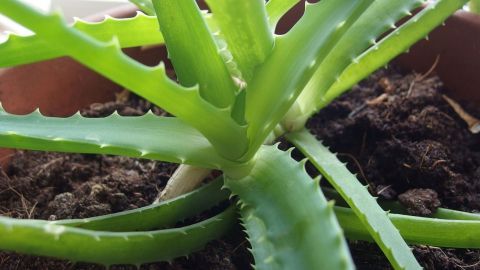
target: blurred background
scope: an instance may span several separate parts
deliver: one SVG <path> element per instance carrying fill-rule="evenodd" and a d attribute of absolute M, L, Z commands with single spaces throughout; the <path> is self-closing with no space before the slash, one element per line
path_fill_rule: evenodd
<path fill-rule="evenodd" d="M 124 5 L 133 5 L 127 1 L 129 0 L 19 0 L 27 3 L 36 8 L 44 11 L 61 10 L 68 22 L 72 22 L 74 17 L 78 17 L 80 18 L 107 10 L 108 9 Z M 0 42 L 6 37 L 5 31 L 13 32 L 17 34 L 24 35 L 31 34 L 31 32 L 1 15 L 0 16 Z M 480 10 L 480 0 L 472 0 L 471 7 L 474 5 L 478 5 Z M 468 5 L 464 8 L 468 10 Z M 436 0 L 429 0 L 434 1 Z"/>
<path fill-rule="evenodd" d="M 93 14 L 115 7 L 126 5 L 132 5 L 126 0 L 20 0 L 23 2 L 27 3 L 40 10 L 46 11 L 57 10 L 57 9 L 61 10 L 68 22 L 72 22 L 74 17 L 84 17 Z M 1 15 L 0 16 L 0 42 L 2 38 L 1 36 L 3 32 L 8 31 L 23 35 L 32 34 L 28 30 L 14 23 L 10 20 Z"/>

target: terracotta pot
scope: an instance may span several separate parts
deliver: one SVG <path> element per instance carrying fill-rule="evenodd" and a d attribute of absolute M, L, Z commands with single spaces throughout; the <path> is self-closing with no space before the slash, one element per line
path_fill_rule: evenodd
<path fill-rule="evenodd" d="M 452 97 L 459 100 L 467 100 L 480 103 L 480 16 L 464 11 L 459 11 L 446 21 L 445 25 L 438 28 L 430 34 L 428 40 L 423 40 L 411 48 L 410 53 L 402 55 L 396 59 L 396 63 L 404 67 L 420 73 L 424 73 L 430 69 L 438 56 L 438 63 L 435 69 L 436 74 L 440 77 Z"/>
<path fill-rule="evenodd" d="M 117 85 L 68 58 L 59 59 L 13 68 L 0 70 L 0 100 L 8 112 L 19 114 L 28 113 L 39 107 L 44 114 L 51 116 L 68 116 L 92 103 L 109 101 L 114 99 L 114 93 L 123 88 Z M 446 25 L 435 30 L 430 36 L 430 41 L 423 41 L 413 47 L 409 54 L 403 55 L 394 61 L 403 66 L 423 73 L 430 68 L 438 54 L 440 58 L 436 71 L 455 98 L 474 100 L 480 102 L 480 77 L 476 74 L 480 69 L 480 17 L 463 11 L 459 11 L 447 21 Z M 155 64 L 166 59 L 166 53 L 164 49 L 158 49 L 147 51 L 142 51 L 138 49 L 129 49 L 128 53 L 132 56 L 147 64 Z M 286 33 L 302 14 L 302 1 L 285 16 L 276 29 L 277 33 Z M 135 10 L 129 7 L 118 8 L 105 13 L 115 17 L 128 17 L 135 14 Z M 8 159 L 11 150 L 0 149 L 0 163 L 4 164 Z M 96 15 L 87 19 L 95 21 L 104 17 Z"/>

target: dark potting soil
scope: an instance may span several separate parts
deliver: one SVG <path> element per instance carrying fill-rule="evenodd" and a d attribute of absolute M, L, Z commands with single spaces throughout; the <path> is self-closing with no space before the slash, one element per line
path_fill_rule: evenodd
<path fill-rule="evenodd" d="M 310 130 L 344 161 L 352 172 L 357 173 L 360 180 L 369 185 L 370 192 L 381 199 L 397 200 L 402 203 L 411 215 L 430 216 L 439 206 L 447 208 L 472 212 L 480 212 L 480 134 L 475 135 L 470 132 L 466 124 L 442 97 L 444 90 L 441 82 L 435 77 L 424 78 L 415 74 L 405 74 L 393 68 L 376 73 L 321 111 L 306 124 Z M 423 246 L 414 248 L 414 253 L 426 269 L 480 269 L 480 251 L 456 249 L 443 249 Z M 359 242 L 350 245 L 359 269 L 389 269 L 389 264 L 375 245 Z M 465 104 L 463 108 L 475 117 L 480 117 L 480 110 L 476 107 Z"/>
<path fill-rule="evenodd" d="M 470 133 L 465 124 L 442 98 L 443 87 L 436 77 L 419 80 L 414 74 L 405 74 L 392 69 L 379 71 L 319 113 L 308 123 L 308 127 L 347 163 L 351 172 L 358 172 L 361 180 L 369 184 L 371 193 L 385 199 L 401 200 L 411 214 L 429 216 L 438 206 L 474 212 L 480 211 L 480 168 L 480 150 L 479 137 Z M 164 185 L 176 166 L 158 162 L 113 156 L 48 153 L 21 151 L 15 155 L 8 170 L 0 176 L 0 214 L 12 217 L 54 219 L 90 217 L 149 205 Z M 247 250 L 248 245 L 239 229 L 231 235 L 211 243 L 202 251 L 185 258 L 176 259 L 172 264 L 160 263 L 145 265 L 141 269 L 250 269 L 249 265 L 252 259 Z M 480 269 L 480 251 L 464 249 L 441 249 L 434 247 L 416 246 L 413 251 L 425 269 Z M 0 269 L 103 269 L 97 265 L 70 262 L 0 251 Z M 122 115 L 140 115 L 151 109 L 157 114 L 165 114 L 142 99 L 124 93 L 118 96 L 116 102 L 94 105 L 82 113 L 89 117 L 103 117 L 116 110 Z M 358 269 L 390 269 L 389 264 L 376 245 L 363 242 L 349 242 Z M 466 106 L 466 110 L 476 116 L 480 116 L 480 112 L 473 107 Z M 111 269 L 136 269 L 129 266 L 118 266 Z"/>

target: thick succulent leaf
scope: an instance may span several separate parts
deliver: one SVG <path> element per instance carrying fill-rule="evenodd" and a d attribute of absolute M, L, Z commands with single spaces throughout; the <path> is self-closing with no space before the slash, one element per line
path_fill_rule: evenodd
<path fill-rule="evenodd" d="M 64 220 L 52 222 L 54 224 L 79 227 L 84 229 L 110 231 L 138 231 L 172 225 L 177 221 L 187 217 L 217 204 L 227 199 L 230 193 L 226 189 L 222 189 L 223 179 L 219 178 L 214 181 L 188 194 L 183 195 L 175 199 L 146 207 L 114 214 L 99 217 L 76 220 Z M 439 208 L 432 217 L 436 219 L 414 217 L 403 215 L 390 214 L 389 217 L 405 239 L 410 243 L 447 247 L 468 248 L 478 247 L 478 242 L 470 239 L 478 239 L 478 226 L 480 226 L 480 215 L 447 209 Z M 361 239 L 369 241 L 373 241 L 368 231 L 356 216 L 353 210 L 341 207 L 333 207 L 341 225 L 347 236 L 353 239 Z M 337 194 L 332 195 L 335 191 L 327 190 L 329 197 L 334 197 L 337 204 L 342 202 L 342 198 Z M 397 203 L 394 208 L 390 204 L 381 206 L 389 208 L 393 211 L 405 211 Z M 459 241 L 457 232 L 445 234 L 444 232 L 454 232 L 460 230 L 468 232 Z M 431 223 L 435 223 L 436 230 L 429 230 Z M 447 219 L 452 222 L 437 221 L 437 219 Z M 413 231 L 408 228 L 417 228 L 421 227 L 421 229 Z M 461 221 L 475 221 L 475 223 Z M 138 222 L 141 218 L 142 222 Z M 432 242 L 434 238 L 436 242 Z"/>
<path fill-rule="evenodd" d="M 242 0 L 244 1 L 232 0 L 221 1 L 215 0 L 208 0 L 206 1 L 213 13 L 213 17 L 220 29 L 220 35 L 226 41 L 227 47 L 224 49 L 230 51 L 236 64 L 241 72 L 242 78 L 248 83 L 252 77 L 254 68 L 265 60 L 272 49 L 274 44 L 273 33 L 268 24 L 264 0 Z"/>
<path fill-rule="evenodd" d="M 269 22 L 272 29 L 275 29 L 276 26 L 279 21 L 291 8 L 297 4 L 300 0 L 269 0 L 266 5 L 267 10 L 269 18 Z"/>
<path fill-rule="evenodd" d="M 311 179 L 305 170 L 304 162 L 298 163 L 290 157 L 290 151 L 286 152 L 280 151 L 274 146 L 263 146 L 255 158 L 255 164 L 248 176 L 238 179 L 226 179 L 226 186 L 239 197 L 240 211 L 244 225 L 247 231 L 252 248 L 256 269 L 307 269 L 353 269 L 354 265 L 350 256 L 344 237 L 333 212 L 333 204 L 327 202 L 320 189 L 319 182 Z"/>
<path fill-rule="evenodd" d="M 61 225 L 97 231 L 123 232 L 134 231 L 145 231 L 173 226 L 178 222 L 207 210 L 217 205 L 221 202 L 227 200 L 230 194 L 226 189 L 220 189 L 223 185 L 223 178 L 221 177 L 191 192 L 172 199 L 148 206 L 132 210 L 91 218 L 54 221 L 52 224 Z"/>
<path fill-rule="evenodd" d="M 305 130 L 289 134 L 286 137 L 302 151 L 329 182 L 340 194 L 357 215 L 372 237 L 374 239 L 395 269 L 417 269 L 421 267 L 416 260 L 410 249 L 403 239 L 398 231 L 390 221 L 386 212 L 379 206 L 374 198 L 369 193 L 366 187 L 361 184 L 353 174 L 348 171 L 345 164 L 341 163 L 335 155 L 317 141 L 315 137 Z"/>
<path fill-rule="evenodd" d="M 301 19 L 285 36 L 277 37 L 274 49 L 265 62 L 256 69 L 254 78 L 247 88 L 246 105 L 246 118 L 248 125 L 248 135 L 251 141 L 251 146 L 246 156 L 247 159 L 252 156 L 265 139 L 284 116 L 303 89 L 318 65 L 345 31 L 370 5 L 373 0 L 361 0 L 357 1 L 345 0 L 324 0 L 314 4 L 306 3 L 306 10 L 304 15 Z"/>
<path fill-rule="evenodd" d="M 85 65 L 138 94 L 195 127 L 211 142 L 219 153 L 231 159 L 239 158 L 246 150 L 245 128 L 238 125 L 230 116 L 230 110 L 219 109 L 202 98 L 199 93 L 198 88 L 185 88 L 175 83 L 166 76 L 163 64 L 153 67 L 146 66 L 126 56 L 121 50 L 116 39 L 108 43 L 97 40 L 75 29 L 67 27 L 59 15 L 46 15 L 16 0 L 4 0 L 0 6 L 0 12 L 35 32 L 53 48 L 61 51 Z"/>
<path fill-rule="evenodd" d="M 175 1 L 153 0 L 161 30 L 166 42 L 169 55 L 175 69 L 177 77 L 181 84 L 188 87 L 198 84 L 200 88 L 200 93 L 202 97 L 219 108 L 228 108 L 233 106 L 237 89 L 227 67 L 220 54 L 214 39 L 203 17 L 199 8 L 194 0 Z"/>
<path fill-rule="evenodd" d="M 350 88 L 355 84 L 379 68 L 387 64 L 391 59 L 404 52 L 417 41 L 425 37 L 429 32 L 448 18 L 453 13 L 464 6 L 469 1 L 465 0 L 439 0 L 429 4 L 429 5 L 402 25 L 396 29 L 362 54 L 342 72 L 335 82 L 317 104 L 317 109 L 324 107 L 337 97 Z"/>
<path fill-rule="evenodd" d="M 72 27 L 99 40 L 107 42 L 115 37 L 119 40 L 119 45 L 123 48 L 133 47 L 147 45 L 160 44 L 164 42 L 162 35 L 158 30 L 159 28 L 157 18 L 152 16 L 147 16 L 142 13 L 137 13 L 136 17 L 125 19 L 119 19 L 106 16 L 102 22 L 86 22 L 77 18 L 71 27 Z M 18 36 L 11 33 L 5 41 L 0 43 L 0 67 L 9 67 L 41 61 L 55 58 L 65 56 L 65 52 L 51 47 L 42 39 L 36 35 L 24 36 Z"/>
<path fill-rule="evenodd" d="M 420 217 L 397 214 L 389 214 L 388 216 L 392 222 L 406 241 L 411 244 L 417 244 L 441 247 L 460 248 L 480 248 L 480 221 L 476 220 L 452 220 L 429 218 Z M 362 222 L 351 209 L 342 207 L 335 207 L 335 213 L 348 238 L 354 240 L 360 240 L 373 241 L 372 236 L 365 227 Z"/>
<path fill-rule="evenodd" d="M 218 168 L 230 163 L 218 155 L 209 142 L 197 131 L 176 118 L 159 117 L 149 113 L 140 117 L 124 117 L 114 114 L 106 118 L 85 118 L 77 114 L 68 118 L 43 117 L 38 111 L 31 114 L 22 116 L 9 114 L 4 111 L 0 111 L 0 146 L 36 150 L 70 152 L 108 154 L 120 155 L 180 163 L 184 163 L 212 168 Z"/>
<path fill-rule="evenodd" d="M 336 80 L 347 66 L 353 62 L 357 61 L 357 57 L 372 45 L 386 31 L 395 27 L 395 23 L 403 17 L 409 14 L 411 10 L 419 7 L 425 0 L 406 0 L 402 1 L 378 0 L 372 4 L 336 43 L 334 49 L 330 51 L 314 74 L 300 96 L 297 101 L 305 115 L 309 115 L 310 111 L 315 110 L 318 103 L 328 89 Z M 302 125 L 302 122 L 296 125 Z"/>
<path fill-rule="evenodd" d="M 472 213 L 455 210 L 448 209 L 444 208 L 439 208 L 430 216 L 437 219 L 460 220 L 475 220 L 480 221 L 480 214 L 476 213 Z M 398 202 L 394 201 L 378 200 L 379 205 L 385 210 L 393 213 L 400 214 L 408 214 L 407 209 Z M 335 200 L 336 205 L 347 207 L 348 205 L 342 197 L 336 190 L 326 187 L 322 187 L 323 192 L 327 198 Z"/>
<path fill-rule="evenodd" d="M 112 232 L 94 231 L 53 224 L 52 222 L 36 220 L 21 220 L 4 217 L 0 217 L 0 234 L 3 238 L 0 242 L 0 249 L 35 255 L 47 256 L 74 261 L 91 262 L 109 266 L 113 264 L 130 264 L 139 265 L 143 263 L 162 261 L 169 261 L 177 257 L 184 256 L 200 249 L 207 243 L 222 236 L 235 224 L 235 208 L 231 207 L 221 214 L 201 222 L 180 228 L 142 232 Z"/>
<path fill-rule="evenodd" d="M 154 16 L 155 14 L 155 10 L 154 8 L 151 0 L 129 0 L 129 1 L 137 6 L 137 7 L 148 15 Z"/>

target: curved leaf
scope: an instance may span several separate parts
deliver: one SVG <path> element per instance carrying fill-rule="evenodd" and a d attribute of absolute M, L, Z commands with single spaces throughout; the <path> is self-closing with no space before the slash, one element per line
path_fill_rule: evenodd
<path fill-rule="evenodd" d="M 138 265 L 144 263 L 160 261 L 169 261 L 177 257 L 184 256 L 200 249 L 207 243 L 222 236 L 235 224 L 235 208 L 231 207 L 224 212 L 214 217 L 198 223 L 180 228 L 142 232 L 112 232 L 94 231 L 54 224 L 52 222 L 36 220 L 22 220 L 0 217 L 0 233 L 2 237 L 0 243 L 0 249 L 36 255 L 43 256 L 48 256 L 75 261 L 99 263 L 108 266 L 115 264 L 131 264 Z"/>
<path fill-rule="evenodd" d="M 379 68 L 387 64 L 391 59 L 404 52 L 417 41 L 425 37 L 434 28 L 439 25 L 453 13 L 464 6 L 469 0 L 438 0 L 430 4 L 408 21 L 393 31 L 388 35 L 361 55 L 343 71 L 334 84 L 328 90 L 325 95 L 317 105 L 317 109 L 324 107 L 337 97 L 350 88 L 355 84 Z"/>
<path fill-rule="evenodd" d="M 153 0 L 153 4 L 156 10 L 157 17 L 161 27 L 161 31 L 165 39 L 169 57 L 173 64 L 179 82 L 184 86 L 191 87 L 198 84 L 200 89 L 200 94 L 209 102 L 220 108 L 227 108 L 231 109 L 234 103 L 237 88 L 234 83 L 229 71 L 220 54 L 212 34 L 195 0 L 171 1 L 157 0 Z"/>
<path fill-rule="evenodd" d="M 115 37 L 119 40 L 119 45 L 123 48 L 159 44 L 165 42 L 159 30 L 158 22 L 154 16 L 147 16 L 139 12 L 134 18 L 119 19 L 106 16 L 102 22 L 89 22 L 78 19 L 77 18 L 71 27 L 91 36 L 101 41 L 108 42 Z M 42 39 L 38 35 L 20 36 L 11 33 L 4 42 L 0 42 L 0 67 L 9 67 L 31 63 L 55 58 L 65 56 L 65 52 L 51 47 Z"/>
<path fill-rule="evenodd" d="M 116 39 L 106 43 L 93 38 L 80 31 L 66 26 L 59 14 L 46 15 L 16 0 L 3 0 L 0 6 L 0 12 L 26 27 L 35 32 L 53 48 L 62 51 L 88 67 L 100 73 L 141 96 L 190 124 L 201 132 L 223 156 L 233 159 L 240 157 L 245 151 L 246 144 L 245 140 L 246 128 L 238 125 L 231 117 L 230 110 L 220 109 L 203 99 L 200 95 L 198 87 L 186 88 L 175 83 L 166 76 L 163 64 L 153 67 L 143 65 L 125 55 L 121 50 Z"/>
<path fill-rule="evenodd" d="M 220 29 L 220 36 L 224 38 L 227 44 L 225 49 L 231 52 L 234 60 L 242 74 L 242 78 L 248 83 L 253 75 L 254 68 L 265 60 L 270 53 L 274 45 L 273 33 L 268 24 L 264 0 L 226 0 L 222 1 L 212 0 L 206 0 L 213 13 L 213 17 Z"/>
<path fill-rule="evenodd" d="M 353 62 L 357 61 L 357 56 L 361 54 L 375 43 L 378 38 L 386 31 L 395 27 L 396 22 L 403 17 L 409 14 L 411 10 L 418 8 L 425 0 L 406 0 L 400 1 L 382 0 L 378 0 L 373 2 L 370 6 L 348 30 L 344 34 L 336 43 L 334 49 L 330 51 L 312 77 L 299 97 L 297 101 L 306 115 L 310 115 L 310 111 L 316 111 L 316 105 L 324 95 L 332 84 L 335 83 L 337 78 L 347 66 Z"/>
<path fill-rule="evenodd" d="M 389 214 L 388 216 L 391 221 L 399 231 L 402 236 L 408 243 L 442 247 L 459 248 L 480 248 L 480 221 L 476 220 L 452 220 L 429 218 L 420 217 L 397 214 Z M 373 241 L 372 237 L 361 221 L 351 209 L 342 207 L 335 207 L 335 213 L 348 238 L 354 240 L 360 240 Z"/>
<path fill-rule="evenodd" d="M 476 213 L 472 213 L 455 210 L 448 209 L 444 208 L 439 208 L 430 216 L 437 219 L 460 220 L 475 220 L 480 221 L 480 214 Z M 396 214 L 407 214 L 406 208 L 399 203 L 395 201 L 389 201 L 379 200 L 378 202 L 381 207 L 386 211 L 390 211 Z M 325 187 L 322 187 L 322 190 L 326 196 L 331 199 L 335 200 L 336 204 L 340 206 L 348 206 L 348 205 L 341 196 L 338 192 L 333 189 Z"/>
<path fill-rule="evenodd" d="M 243 157 L 246 159 L 250 158 L 264 142 L 266 138 L 277 125 L 285 115 L 305 86 L 311 76 L 327 54 L 334 46 L 336 41 L 344 32 L 371 4 L 373 0 L 361 0 L 357 1 L 345 0 L 324 0 L 314 4 L 307 3 L 305 14 L 295 26 L 285 35 L 276 38 L 274 49 L 265 62 L 256 69 L 254 77 L 247 89 L 246 100 L 246 118 L 248 125 L 247 134 L 250 140 L 249 152 Z"/>
<path fill-rule="evenodd" d="M 159 117 L 150 112 L 143 116 L 137 117 L 123 117 L 115 113 L 108 118 L 84 118 L 79 114 L 66 118 L 44 117 L 39 111 L 26 115 L 11 115 L 0 109 L 0 146 L 3 147 L 50 151 L 105 154 L 122 155 L 131 157 L 144 158 L 171 162 L 191 164 L 211 168 L 218 168 L 232 164 L 230 162 L 220 157 L 206 139 L 199 132 L 187 125 L 177 118 L 169 117 Z"/>
<path fill-rule="evenodd" d="M 387 214 L 377 203 L 367 190 L 335 155 L 317 141 L 315 137 L 305 130 L 289 134 L 286 137 L 302 151 L 329 182 L 341 195 L 359 218 L 370 234 L 382 250 L 393 266 L 397 269 L 416 269 L 420 267 L 410 249 L 398 231 L 388 218 Z"/>
<path fill-rule="evenodd" d="M 247 231 L 255 260 L 255 269 L 296 269 L 300 270 L 323 269 L 350 269 L 354 268 L 344 237 L 333 212 L 333 204 L 329 204 L 321 192 L 318 182 L 311 179 L 304 169 L 304 163 L 298 163 L 290 157 L 290 152 L 283 152 L 272 146 L 263 146 L 256 157 L 254 167 L 248 176 L 238 179 L 227 179 L 225 184 L 234 194 L 238 195 L 242 220 Z"/>

